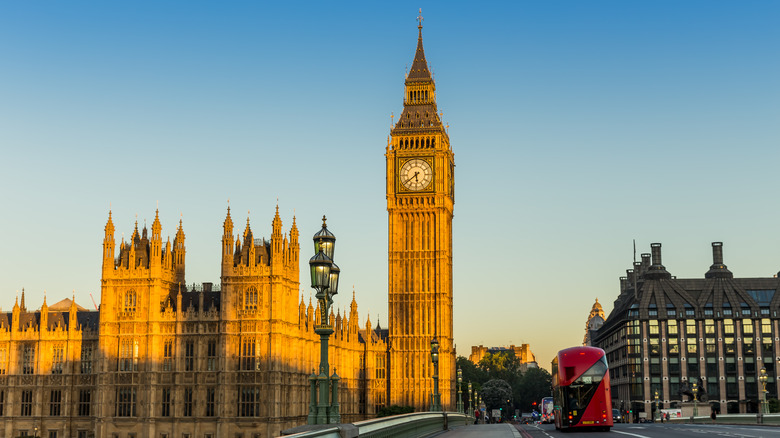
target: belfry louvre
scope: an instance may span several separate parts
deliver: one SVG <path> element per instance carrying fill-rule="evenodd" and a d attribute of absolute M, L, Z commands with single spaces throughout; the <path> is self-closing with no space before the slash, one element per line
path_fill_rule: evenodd
<path fill-rule="evenodd" d="M 642 254 L 641 259 L 620 280 L 621 291 L 608 318 L 597 333 L 594 344 L 604 349 L 608 357 L 614 407 L 633 412 L 636 417 L 642 411 L 649 419 L 655 411 L 655 395 L 657 391 L 659 409 L 676 408 L 693 400 L 692 387 L 696 383 L 699 406 L 709 404 L 711 409 L 723 413 L 757 413 L 763 387 L 758 378 L 763 367 L 768 375 L 767 398 L 778 398 L 778 365 L 780 361 L 780 341 L 778 327 L 778 310 L 780 306 L 779 281 L 777 276 L 762 278 L 736 278 L 723 262 L 723 243 L 716 242 L 712 244 L 713 262 L 702 278 L 680 279 L 671 275 L 662 264 L 660 243 L 651 244 L 651 254 Z"/>

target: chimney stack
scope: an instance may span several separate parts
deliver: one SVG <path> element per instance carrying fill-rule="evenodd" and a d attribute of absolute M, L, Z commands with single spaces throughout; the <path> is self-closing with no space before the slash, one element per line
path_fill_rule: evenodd
<path fill-rule="evenodd" d="M 647 268 L 647 272 L 645 273 L 644 278 L 651 279 L 670 279 L 671 275 L 665 268 L 662 263 L 661 252 L 661 243 L 651 243 L 651 265 Z M 644 253 L 643 255 L 643 261 L 647 260 Z"/>
<path fill-rule="evenodd" d="M 661 253 L 661 243 L 652 243 L 651 245 L 652 261 L 652 265 L 655 266 L 662 266 Z"/>
<path fill-rule="evenodd" d="M 733 273 L 731 273 L 723 262 L 723 253 L 722 242 L 712 242 L 713 263 L 710 268 L 705 274 L 705 278 L 733 278 Z"/>
<path fill-rule="evenodd" d="M 722 265 L 723 263 L 723 255 L 722 242 L 712 242 L 713 262 L 713 264 L 718 265 Z"/>

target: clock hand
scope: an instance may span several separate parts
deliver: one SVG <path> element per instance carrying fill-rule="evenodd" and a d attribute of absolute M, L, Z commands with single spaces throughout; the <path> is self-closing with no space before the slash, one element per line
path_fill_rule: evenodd
<path fill-rule="evenodd" d="M 410 181 L 413 179 L 417 180 L 417 176 L 419 172 L 415 172 L 415 174 L 404 181 L 403 182 L 404 184 Z"/>

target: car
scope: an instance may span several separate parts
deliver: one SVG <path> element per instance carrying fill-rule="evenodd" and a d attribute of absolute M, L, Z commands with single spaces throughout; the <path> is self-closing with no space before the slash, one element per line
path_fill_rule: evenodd
<path fill-rule="evenodd" d="M 623 421 L 623 419 L 619 409 L 612 409 L 613 423 L 622 423 Z"/>

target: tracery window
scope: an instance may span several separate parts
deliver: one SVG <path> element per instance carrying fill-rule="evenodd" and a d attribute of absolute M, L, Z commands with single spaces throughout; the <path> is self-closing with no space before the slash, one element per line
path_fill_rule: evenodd
<path fill-rule="evenodd" d="M 49 416 L 60 416 L 61 410 L 62 393 L 61 390 L 52 390 L 50 393 L 50 397 Z"/>
<path fill-rule="evenodd" d="M 20 412 L 20 416 L 32 416 L 32 402 L 33 398 L 32 391 L 26 390 L 28 391 L 22 391 L 21 397 Z"/>
<path fill-rule="evenodd" d="M 124 300 L 124 312 L 130 313 L 134 313 L 136 309 L 136 304 L 137 302 L 136 297 L 136 293 L 134 290 L 130 290 L 125 293 Z"/>
<path fill-rule="evenodd" d="M 194 341 L 189 340 L 185 342 L 185 371 L 194 371 L 194 352 L 195 348 Z"/>
<path fill-rule="evenodd" d="M 255 344 L 255 337 L 245 337 L 241 339 L 240 350 L 240 370 L 248 371 L 255 370 L 256 366 L 256 360 L 255 353 L 256 349 Z"/>
<path fill-rule="evenodd" d="M 6 374 L 7 370 L 7 361 L 8 359 L 7 350 L 4 346 L 3 348 L 0 348 L 0 375 L 2 375 Z"/>
<path fill-rule="evenodd" d="M 217 346 L 217 341 L 213 339 L 209 339 L 207 346 L 207 371 L 216 371 L 217 352 L 216 354 Z"/>
<path fill-rule="evenodd" d="M 245 293 L 244 298 L 244 310 L 256 310 L 258 303 L 258 293 L 256 287 L 249 287 Z"/>
<path fill-rule="evenodd" d="M 58 343 L 53 345 L 52 360 L 52 374 L 62 374 L 63 370 L 64 358 L 64 344 Z"/>
<path fill-rule="evenodd" d="M 258 387 L 251 386 L 249 387 L 244 387 L 240 388 L 239 409 L 239 416 L 244 417 L 255 417 L 260 415 L 260 396 Z"/>
<path fill-rule="evenodd" d="M 208 387 L 206 391 L 206 416 L 215 416 L 215 402 L 216 398 L 215 396 L 216 392 L 216 388 L 212 387 Z"/>
<path fill-rule="evenodd" d="M 120 339 L 119 363 L 118 365 L 119 371 L 133 371 L 138 369 L 138 359 L 139 341 L 128 338 Z"/>
<path fill-rule="evenodd" d="M 35 374 L 35 344 L 24 344 L 22 348 L 23 348 L 22 361 L 22 374 Z"/>
<path fill-rule="evenodd" d="M 92 343 L 83 343 L 81 351 L 81 374 L 92 374 L 92 364 L 94 347 Z"/>
<path fill-rule="evenodd" d="M 193 392 L 194 392 L 192 387 L 184 388 L 183 416 L 189 417 L 193 415 Z"/>
<path fill-rule="evenodd" d="M 80 390 L 79 396 L 78 409 L 78 416 L 90 416 L 91 398 L 91 390 L 87 389 L 88 390 Z"/>
<path fill-rule="evenodd" d="M 171 388 L 162 388 L 161 405 L 161 417 L 169 417 L 171 414 Z"/>
<path fill-rule="evenodd" d="M 118 387 L 116 391 L 116 416 L 121 417 L 132 417 L 136 416 L 136 389 L 132 387 Z"/>
<path fill-rule="evenodd" d="M 163 356 L 163 371 L 173 371 L 173 339 L 167 339 L 164 341 Z"/>

